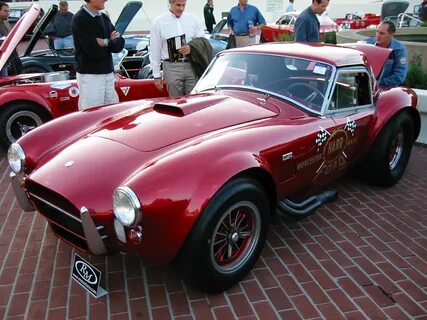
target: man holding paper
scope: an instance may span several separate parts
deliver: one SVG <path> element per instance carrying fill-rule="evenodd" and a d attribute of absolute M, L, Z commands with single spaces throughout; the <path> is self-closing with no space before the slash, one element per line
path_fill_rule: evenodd
<path fill-rule="evenodd" d="M 150 35 L 150 63 L 157 88 L 161 89 L 163 85 L 160 69 L 161 63 L 163 63 L 163 79 L 167 81 L 168 89 L 170 96 L 180 96 L 189 94 L 195 85 L 197 78 L 190 64 L 191 49 L 188 43 L 193 39 L 197 37 L 204 37 L 204 30 L 201 24 L 196 17 L 189 13 L 184 12 L 187 0 L 167 0 L 169 5 L 169 11 L 161 15 L 154 20 L 151 26 Z"/>

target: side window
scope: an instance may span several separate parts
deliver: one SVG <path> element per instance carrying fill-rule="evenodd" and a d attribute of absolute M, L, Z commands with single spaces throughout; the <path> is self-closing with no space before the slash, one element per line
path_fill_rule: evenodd
<path fill-rule="evenodd" d="M 329 107 L 329 110 L 338 110 L 362 106 L 371 104 L 371 96 L 369 78 L 368 74 L 366 72 L 354 71 L 345 71 L 338 74 L 336 83 Z"/>

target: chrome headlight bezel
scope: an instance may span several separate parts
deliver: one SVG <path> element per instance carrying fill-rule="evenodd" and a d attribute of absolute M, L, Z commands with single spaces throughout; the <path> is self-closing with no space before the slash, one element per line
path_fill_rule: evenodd
<path fill-rule="evenodd" d="M 12 171 L 17 174 L 22 173 L 24 172 L 26 163 L 25 161 L 26 157 L 25 153 L 23 149 L 20 145 L 16 143 L 12 143 L 9 148 L 8 150 L 8 154 L 7 154 L 9 165 Z"/>
<path fill-rule="evenodd" d="M 113 212 L 117 220 L 125 226 L 131 227 L 136 225 L 140 221 L 142 217 L 142 207 L 140 202 L 137 196 L 133 190 L 125 186 L 121 186 L 116 189 L 113 194 Z"/>

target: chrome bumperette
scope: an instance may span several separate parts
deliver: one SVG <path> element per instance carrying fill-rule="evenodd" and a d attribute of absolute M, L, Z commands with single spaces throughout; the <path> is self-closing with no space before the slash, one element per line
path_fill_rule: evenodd
<path fill-rule="evenodd" d="M 87 208 L 83 206 L 80 210 L 83 228 L 85 235 L 88 247 L 91 252 L 97 255 L 102 255 L 107 253 L 107 250 L 103 241 L 103 240 L 98 231 L 98 229 L 93 221 Z"/>
<path fill-rule="evenodd" d="M 27 212 L 31 212 L 35 211 L 35 209 L 29 200 L 28 196 L 26 192 L 23 187 L 23 184 L 24 178 L 17 174 L 11 171 L 10 175 L 10 179 L 12 187 L 18 202 L 22 209 Z"/>

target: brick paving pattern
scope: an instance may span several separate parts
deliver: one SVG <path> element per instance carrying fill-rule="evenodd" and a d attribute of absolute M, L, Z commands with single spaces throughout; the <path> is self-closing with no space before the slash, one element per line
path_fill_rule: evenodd
<path fill-rule="evenodd" d="M 0 156 L 0 318 L 17 319 L 105 319 L 270 319 L 427 319 L 427 148 L 415 147 L 406 174 L 397 186 L 387 189 L 368 186 L 351 177 L 342 180 L 336 186 L 340 192 L 338 200 L 322 207 L 309 217 L 298 221 L 275 219 L 269 234 L 268 242 L 260 260 L 246 279 L 227 292 L 217 295 L 207 295 L 185 285 L 169 266 L 159 267 L 147 266 L 133 256 L 92 257 L 84 256 L 103 271 L 103 283 L 109 295 L 95 300 L 70 278 L 70 266 L 74 251 L 66 244 L 56 238 L 39 215 L 21 212 L 16 202 L 8 180 L 9 172 L 4 154 Z"/>

